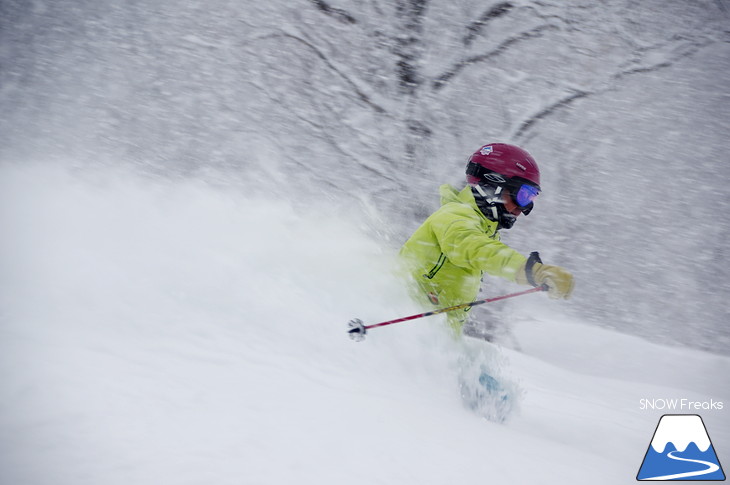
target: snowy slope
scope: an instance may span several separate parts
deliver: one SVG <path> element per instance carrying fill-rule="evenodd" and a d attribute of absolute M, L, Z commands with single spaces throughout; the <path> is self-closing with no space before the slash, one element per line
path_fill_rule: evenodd
<path fill-rule="evenodd" d="M 730 7 L 723 0 L 609 0 L 605 1 L 473 0 L 442 1 L 276 0 L 265 1 L 185 0 L 179 2 L 96 0 L 10 0 L 0 6 L 0 163 L 67 158 L 87 166 L 131 164 L 152 173 L 194 177 L 216 169 L 265 183 L 273 166 L 294 177 L 295 191 L 332 192 L 344 206 L 365 198 L 387 218 L 394 238 L 405 239 L 437 201 L 437 186 L 463 180 L 464 160 L 483 143 L 502 141 L 524 146 L 540 163 L 543 192 L 534 213 L 507 238 L 524 253 L 539 249 L 551 263 L 569 266 L 582 281 L 568 309 L 594 325 L 608 323 L 624 332 L 719 352 L 730 346 L 729 272 L 718 262 L 729 259 L 730 215 L 726 194 L 730 64 Z"/>
<path fill-rule="evenodd" d="M 698 351 L 658 346 L 640 339 L 565 320 L 559 304 L 545 301 L 544 295 L 529 295 L 515 315 L 515 332 L 523 350 L 500 349 L 479 341 L 453 342 L 445 332 L 439 316 L 375 330 L 360 344 L 348 340 L 344 323 L 355 315 L 370 323 L 418 312 L 392 270 L 395 250 L 372 237 L 373 228 L 332 203 L 295 204 L 277 197 L 252 195 L 240 187 L 143 179 L 122 171 L 89 173 L 5 165 L 0 168 L 0 326 L 0 482 L 15 485 L 66 484 L 261 484 L 632 483 L 662 411 L 639 410 L 639 399 L 673 397 L 730 402 L 730 359 Z M 521 397 L 519 407 L 504 424 L 487 421 L 463 406 L 457 386 L 460 356 L 475 351 Z M 730 432 L 726 410 L 701 412 L 721 461 L 730 462 Z"/>

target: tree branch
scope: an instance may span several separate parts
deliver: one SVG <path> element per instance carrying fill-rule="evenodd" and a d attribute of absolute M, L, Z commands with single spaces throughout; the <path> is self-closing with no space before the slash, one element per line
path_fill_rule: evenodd
<path fill-rule="evenodd" d="M 552 30 L 556 28 L 551 25 L 543 25 L 522 33 L 516 36 L 508 38 L 493 50 L 487 53 L 469 57 L 458 62 L 434 80 L 431 87 L 435 90 L 439 90 L 446 86 L 451 80 L 454 77 L 467 67 L 488 60 L 501 54 L 513 45 L 523 41 L 538 37 L 546 30 Z"/>
<path fill-rule="evenodd" d="M 422 41 L 422 21 L 426 10 L 427 0 L 401 0 L 395 3 L 397 15 L 401 21 L 401 30 L 395 39 L 394 53 L 397 59 L 396 64 L 396 74 L 399 80 L 399 86 L 404 94 L 413 95 L 422 81 L 418 66 L 423 50 Z"/>
<path fill-rule="evenodd" d="M 272 38 L 275 37 L 293 40 L 302 44 L 312 51 L 318 58 L 324 62 L 326 66 L 334 72 L 350 86 L 357 96 L 362 102 L 370 107 L 379 114 L 388 114 L 386 109 L 371 100 L 369 96 L 359 89 L 355 82 L 351 80 L 348 76 L 335 66 L 323 52 L 310 42 L 293 34 L 282 32 L 283 33 L 271 34 L 258 39 Z"/>
<path fill-rule="evenodd" d="M 577 92 L 560 100 L 545 108 L 522 123 L 513 136 L 516 138 L 520 137 L 523 133 L 540 120 L 550 115 L 560 109 L 567 107 L 576 100 L 586 97 L 591 93 L 583 91 L 577 91 Z"/>
<path fill-rule="evenodd" d="M 343 23 L 352 24 L 356 24 L 357 20 L 351 15 L 342 9 L 332 7 L 328 3 L 323 0 L 310 0 L 311 3 L 319 10 L 325 14 Z"/>
<path fill-rule="evenodd" d="M 463 41 L 464 45 L 469 46 L 473 41 L 481 32 L 483 28 L 489 21 L 507 14 L 514 6 L 511 2 L 503 2 L 495 5 L 483 13 L 481 17 L 467 26 L 467 34 L 464 36 Z"/>
<path fill-rule="evenodd" d="M 557 111 L 567 107 L 577 100 L 588 96 L 599 95 L 609 92 L 617 88 L 610 83 L 602 88 L 591 91 L 587 91 L 579 90 L 547 107 L 523 122 L 515 132 L 514 137 L 517 138 L 521 136 L 536 123 Z M 624 70 L 610 76 L 609 80 L 615 82 L 620 81 L 627 77 L 639 74 L 655 72 L 672 66 L 679 60 L 692 56 L 700 49 L 712 43 L 708 41 L 702 44 L 696 44 L 680 55 L 648 66 L 640 66 Z"/>

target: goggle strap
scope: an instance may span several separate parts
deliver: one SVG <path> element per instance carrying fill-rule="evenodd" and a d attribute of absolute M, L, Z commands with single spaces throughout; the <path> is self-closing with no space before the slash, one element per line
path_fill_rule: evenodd
<path fill-rule="evenodd" d="M 477 177 L 477 178 L 481 178 L 482 172 L 482 167 L 474 162 L 470 161 L 469 161 L 467 165 L 466 172 L 467 175 L 471 175 Z"/>
<path fill-rule="evenodd" d="M 474 162 L 469 161 L 466 170 L 466 174 L 477 178 L 480 182 L 486 182 L 497 185 L 497 184 L 506 183 L 508 178 L 492 170 L 486 168 Z"/>

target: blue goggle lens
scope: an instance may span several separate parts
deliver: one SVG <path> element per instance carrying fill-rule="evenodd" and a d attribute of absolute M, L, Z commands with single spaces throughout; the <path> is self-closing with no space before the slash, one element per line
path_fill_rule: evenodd
<path fill-rule="evenodd" d="M 519 207 L 525 207 L 532 203 L 539 193 L 539 189 L 533 185 L 523 184 L 518 190 L 514 200 Z"/>

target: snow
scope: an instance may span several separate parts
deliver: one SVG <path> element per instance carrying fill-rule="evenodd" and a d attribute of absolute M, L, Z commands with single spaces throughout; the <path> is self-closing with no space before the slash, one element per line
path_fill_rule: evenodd
<path fill-rule="evenodd" d="M 543 191 L 532 215 L 505 239 L 524 254 L 538 249 L 546 262 L 569 268 L 579 281 L 573 301 L 563 307 L 580 320 L 672 344 L 723 352 L 730 344 L 729 281 L 725 265 L 730 222 L 726 192 L 730 65 L 730 11 L 722 1 L 668 2 L 664 0 L 587 2 L 481 1 L 470 0 L 417 2 L 185 0 L 181 2 L 38 0 L 4 2 L 0 25 L 0 163 L 60 163 L 67 158 L 79 166 L 134 165 L 139 171 L 171 177 L 203 177 L 209 170 L 266 184 L 272 166 L 288 174 L 295 190 L 325 192 L 344 206 L 367 201 L 386 222 L 393 240 L 403 241 L 438 203 L 437 188 L 444 183 L 463 183 L 464 160 L 479 147 L 498 140 L 526 147 L 540 165 Z"/>
<path fill-rule="evenodd" d="M 410 299 L 395 269 L 396 245 L 383 243 L 369 222 L 331 201 L 298 201 L 294 196 L 261 195 L 235 183 L 219 184 L 199 180 L 144 177 L 119 167 L 80 171 L 41 164 L 0 164 L 0 336 L 0 483 L 18 485 L 63 484 L 229 484 L 346 483 L 350 484 L 539 483 L 632 483 L 660 416 L 667 411 L 640 409 L 640 399 L 673 397 L 729 403 L 729 357 L 678 347 L 668 347 L 566 318 L 560 304 L 540 295 L 527 295 L 512 315 L 519 350 L 450 337 L 440 316 L 372 330 L 361 344 L 347 339 L 345 323 L 355 316 L 369 324 L 422 311 Z M 511 388 L 519 405 L 504 423 L 487 420 L 462 404 L 457 383 L 465 357 L 489 369 Z M 701 412 L 721 462 L 730 448 L 727 409 Z"/>

